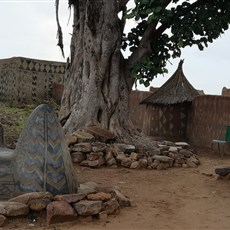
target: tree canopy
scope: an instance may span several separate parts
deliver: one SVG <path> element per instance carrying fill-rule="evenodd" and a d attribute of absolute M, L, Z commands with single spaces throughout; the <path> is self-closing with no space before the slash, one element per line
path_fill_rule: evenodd
<path fill-rule="evenodd" d="M 219 0 L 213 1 L 205 0 L 117 0 L 117 13 L 123 12 L 120 21 L 122 33 L 121 48 L 125 51 L 128 49 L 132 53 L 128 60 L 132 74 L 142 84 L 148 86 L 151 80 L 158 74 L 162 74 L 167 73 L 166 65 L 169 58 L 181 57 L 181 48 L 189 46 L 197 45 L 201 51 L 216 39 L 229 28 L 230 18 L 230 0 Z M 127 20 L 135 20 L 135 25 L 128 34 L 124 33 L 125 24 Z M 58 44 L 63 51 L 62 36 L 59 21 L 57 16 L 59 40 Z M 134 1 L 135 7 L 127 11 L 127 3 Z M 69 0 L 69 6 L 78 4 L 79 0 Z M 89 0 L 86 2 L 95 1 L 100 5 L 100 0 Z M 60 0 L 56 0 L 57 6 Z"/>
<path fill-rule="evenodd" d="M 201 50 L 220 36 L 220 34 L 229 28 L 230 18 L 230 1 L 226 0 L 208 1 L 210 0 L 200 0 L 192 1 L 186 0 L 182 1 L 176 0 L 135 0 L 135 8 L 129 12 L 125 11 L 124 12 L 123 20 L 133 19 L 137 22 L 137 26 L 130 31 L 127 35 L 123 34 L 122 47 L 124 50 L 129 48 L 132 53 L 129 59 L 129 61 L 132 66 L 132 74 L 148 87 L 150 81 L 158 74 L 162 74 L 167 72 L 166 66 L 167 62 L 171 57 L 173 58 L 180 57 L 182 48 L 195 45 Z"/>

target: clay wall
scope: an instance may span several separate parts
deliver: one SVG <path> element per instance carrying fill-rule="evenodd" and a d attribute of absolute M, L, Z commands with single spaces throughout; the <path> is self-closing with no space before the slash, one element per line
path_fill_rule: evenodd
<path fill-rule="evenodd" d="M 32 59 L 20 57 L 16 57 L 8 59 L 0 59 L 0 101 L 4 102 L 29 103 L 41 103 L 45 101 L 50 99 L 52 95 L 52 90 L 53 82 L 63 83 L 65 70 L 65 64 L 60 62 L 56 62 Z"/>

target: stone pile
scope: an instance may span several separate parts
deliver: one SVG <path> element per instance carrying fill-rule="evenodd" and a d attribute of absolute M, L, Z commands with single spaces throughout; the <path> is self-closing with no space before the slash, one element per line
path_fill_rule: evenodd
<path fill-rule="evenodd" d="M 172 167 L 197 167 L 200 163 L 198 158 L 194 151 L 187 142 L 173 142 L 167 141 L 157 142 L 156 148 L 148 149 L 137 149 L 134 145 L 130 145 L 117 143 L 111 143 L 98 141 L 98 132 L 97 137 L 91 133 L 84 131 L 77 131 L 73 133 L 66 135 L 66 140 L 68 144 L 72 158 L 72 161 L 86 167 L 97 168 L 104 166 L 117 167 L 119 166 L 134 169 L 156 169 L 160 170 Z"/>
<path fill-rule="evenodd" d="M 106 220 L 107 216 L 113 214 L 118 214 L 121 207 L 131 206 L 131 202 L 118 188 L 106 187 L 100 187 L 94 182 L 86 182 L 88 183 L 80 184 L 78 191 L 78 193 L 72 194 L 57 195 L 55 196 L 48 192 L 37 192 L 27 193 L 13 198 L 7 201 L 0 202 L 0 227 L 4 226 L 9 221 L 11 217 L 31 215 L 46 211 L 47 225 L 63 222 L 77 220 L 85 220 L 89 221 L 95 218 L 98 219 Z M 36 218 L 32 221 L 36 222 Z"/>

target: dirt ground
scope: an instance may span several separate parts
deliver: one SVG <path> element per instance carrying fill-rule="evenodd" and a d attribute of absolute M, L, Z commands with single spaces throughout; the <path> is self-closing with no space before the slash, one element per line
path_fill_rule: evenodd
<path fill-rule="evenodd" d="M 211 154 L 209 150 L 204 151 L 198 151 L 199 157 L 201 164 L 198 168 L 173 168 L 161 171 L 155 170 L 133 170 L 122 168 L 113 169 L 109 168 L 93 169 L 75 166 L 79 182 L 93 181 L 102 186 L 119 186 L 122 192 L 135 202 L 136 207 L 129 207 L 122 209 L 119 215 L 115 216 L 110 216 L 105 220 L 94 220 L 90 222 L 82 221 L 77 221 L 47 226 L 46 225 L 44 216 L 34 216 L 23 218 L 10 220 L 8 225 L 3 229 L 27 229 L 74 230 L 103 229 L 120 230 L 161 229 L 173 229 L 177 230 L 192 229 L 211 229 L 215 230 L 230 229 L 230 180 L 224 179 L 218 179 L 214 171 L 215 167 L 223 165 L 230 165 L 230 156 L 219 157 Z"/>

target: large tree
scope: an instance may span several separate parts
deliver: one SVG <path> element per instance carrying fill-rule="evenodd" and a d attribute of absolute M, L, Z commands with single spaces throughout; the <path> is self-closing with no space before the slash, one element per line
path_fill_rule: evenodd
<path fill-rule="evenodd" d="M 134 0 L 135 7 L 131 10 L 127 11 L 128 0 L 69 0 L 69 6 L 73 8 L 73 30 L 71 44 L 71 53 L 67 68 L 60 115 L 66 131 L 72 131 L 86 126 L 95 125 L 114 132 L 120 141 L 131 142 L 136 134 L 129 119 L 129 95 L 135 82 L 139 81 L 147 86 L 155 76 L 166 72 L 166 63 L 172 57 L 180 57 L 182 47 L 197 45 L 201 50 L 228 29 L 230 21 L 230 0 L 198 0 L 194 1 L 182 0 Z M 136 20 L 135 26 L 128 34 L 124 33 L 125 24 L 126 20 Z M 132 54 L 125 59 L 121 50 L 129 49 Z M 62 34 L 59 26 L 59 44 L 62 49 Z"/>

